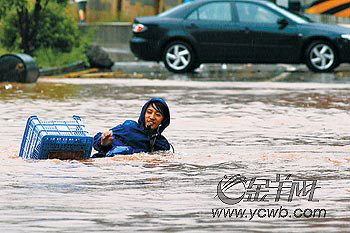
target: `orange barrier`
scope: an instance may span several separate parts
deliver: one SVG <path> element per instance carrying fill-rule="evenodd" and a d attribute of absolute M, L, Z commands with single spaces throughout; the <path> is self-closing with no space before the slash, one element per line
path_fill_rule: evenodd
<path fill-rule="evenodd" d="M 305 10 L 306 13 L 313 14 L 329 14 L 342 17 L 350 17 L 350 0 L 318 0 L 313 3 L 310 7 Z"/>

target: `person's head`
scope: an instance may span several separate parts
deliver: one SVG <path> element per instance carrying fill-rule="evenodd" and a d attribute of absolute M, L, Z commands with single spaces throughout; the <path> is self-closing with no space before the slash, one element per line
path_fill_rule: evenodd
<path fill-rule="evenodd" d="M 161 124 L 164 118 L 164 115 L 165 107 L 162 103 L 157 101 L 153 101 L 152 103 L 151 101 L 146 109 L 145 116 L 145 127 L 149 129 L 154 129 L 158 128 Z"/>
<path fill-rule="evenodd" d="M 146 128 L 154 130 L 158 128 L 161 133 L 169 124 L 170 122 L 170 115 L 168 107 L 165 101 L 161 98 L 153 98 L 150 100 L 143 106 L 141 114 L 139 120 L 139 124 L 141 124 Z"/>

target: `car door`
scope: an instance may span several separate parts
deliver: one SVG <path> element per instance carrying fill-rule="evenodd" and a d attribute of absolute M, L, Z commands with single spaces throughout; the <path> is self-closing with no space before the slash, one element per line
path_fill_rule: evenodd
<path fill-rule="evenodd" d="M 300 38 L 298 34 L 298 28 L 296 24 L 289 20 L 279 13 L 262 4 L 250 2 L 236 2 L 235 6 L 240 24 L 244 27 L 246 33 L 249 34 L 249 40 L 251 44 L 250 48 L 251 50 L 251 62 L 264 62 L 268 63 L 272 62 L 291 63 L 298 61 L 299 54 L 298 54 L 300 43 Z M 283 25 L 277 22 L 282 19 L 285 20 Z"/>
<path fill-rule="evenodd" d="M 229 1 L 223 1 L 221 2 L 217 2 L 205 3 L 201 5 L 190 14 L 184 21 L 184 30 L 191 35 L 195 39 L 196 43 L 195 45 L 197 54 L 199 58 L 202 62 L 224 62 L 245 60 L 248 59 L 249 51 L 245 48 L 250 45 L 247 41 L 247 35 L 241 33 L 242 29 L 240 25 L 236 21 L 232 13 L 232 3 Z"/>

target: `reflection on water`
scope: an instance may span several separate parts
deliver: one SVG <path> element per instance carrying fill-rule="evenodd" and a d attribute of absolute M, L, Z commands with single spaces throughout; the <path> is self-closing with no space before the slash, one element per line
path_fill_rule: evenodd
<path fill-rule="evenodd" d="M 229 82 L 219 79 L 206 81 L 207 77 L 173 76 L 169 80 L 137 79 L 41 79 L 35 84 L 4 83 L 0 85 L 1 128 L 0 141 L 0 168 L 2 172 L 0 183 L 0 226 L 3 232 L 95 232 L 110 231 L 186 232 L 349 232 L 350 194 L 349 180 L 350 174 L 349 98 L 350 84 L 270 82 Z M 175 147 L 175 153 L 140 154 L 112 158 L 92 159 L 85 161 L 25 161 L 17 157 L 27 118 L 31 115 L 37 115 L 43 119 L 70 119 L 72 115 L 80 115 L 91 134 L 110 128 L 126 119 L 137 119 L 142 106 L 146 100 L 155 96 L 163 97 L 168 101 L 173 119 L 164 134 Z M 227 174 L 241 174 L 247 177 L 261 177 L 272 180 L 278 174 L 292 174 L 293 179 L 316 179 L 321 188 L 316 190 L 315 197 L 320 202 L 309 202 L 301 197 L 289 202 L 243 202 L 233 206 L 228 206 L 215 197 L 217 184 Z M 245 218 L 212 218 L 212 208 L 272 208 L 277 207 L 292 208 L 323 208 L 327 210 L 326 219 L 304 218 L 256 218 L 250 221 Z"/>
<path fill-rule="evenodd" d="M 350 69 L 348 64 L 342 65 L 333 72 L 331 73 L 313 73 L 309 72 L 305 65 L 269 64 L 256 65 L 248 64 L 224 64 L 220 65 L 216 64 L 206 64 L 202 65 L 191 74 L 171 74 L 161 65 L 156 65 L 152 67 L 153 71 L 149 73 L 149 68 L 147 69 L 134 65 L 129 67 L 126 65 L 121 66 L 122 68 L 117 70 L 127 73 L 132 76 L 135 75 L 139 75 L 149 78 L 147 79 L 182 80 L 211 81 L 242 81 L 257 82 L 261 81 L 282 82 L 306 82 L 329 83 L 350 83 Z"/>

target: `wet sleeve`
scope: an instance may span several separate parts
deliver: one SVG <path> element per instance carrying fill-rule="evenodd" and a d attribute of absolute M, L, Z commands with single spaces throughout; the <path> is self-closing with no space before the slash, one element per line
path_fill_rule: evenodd
<path fill-rule="evenodd" d="M 104 146 L 101 145 L 101 139 L 102 133 L 100 132 L 98 133 L 94 136 L 94 148 L 95 150 L 104 154 L 105 154 L 110 150 L 112 149 L 112 145 Z"/>
<path fill-rule="evenodd" d="M 136 153 L 145 152 L 145 150 L 141 149 L 136 149 L 130 146 L 116 146 L 111 149 L 111 150 L 106 153 L 106 157 L 112 157 L 118 155 L 128 155 Z"/>

